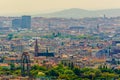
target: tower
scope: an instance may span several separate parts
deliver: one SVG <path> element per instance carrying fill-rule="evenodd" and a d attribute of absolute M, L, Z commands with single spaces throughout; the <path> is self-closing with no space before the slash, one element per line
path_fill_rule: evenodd
<path fill-rule="evenodd" d="M 16 19 L 12 20 L 12 27 L 16 29 L 21 27 L 21 19 Z"/>
<path fill-rule="evenodd" d="M 26 76 L 30 76 L 30 57 L 28 53 L 29 52 L 23 52 L 21 59 L 21 76 L 25 77 Z"/>
<path fill-rule="evenodd" d="M 35 49 L 34 53 L 35 51 L 34 55 L 35 57 L 39 56 L 37 55 L 39 50 L 38 49 L 38 42 L 36 38 L 35 43 L 35 47 L 34 51 Z"/>
<path fill-rule="evenodd" d="M 48 47 L 46 47 L 46 53 L 49 53 Z"/>
<path fill-rule="evenodd" d="M 22 22 L 21 26 L 22 28 L 26 28 L 30 29 L 31 27 L 31 16 L 22 16 L 22 19 L 21 24 Z"/>
<path fill-rule="evenodd" d="M 99 34 L 100 31 L 100 27 L 98 23 L 97 25 L 97 31 Z"/>
<path fill-rule="evenodd" d="M 107 50 L 108 54 L 108 57 L 111 57 L 111 47 L 108 47 L 108 52 Z"/>
<path fill-rule="evenodd" d="M 106 15 L 104 13 L 104 19 L 106 19 Z"/>

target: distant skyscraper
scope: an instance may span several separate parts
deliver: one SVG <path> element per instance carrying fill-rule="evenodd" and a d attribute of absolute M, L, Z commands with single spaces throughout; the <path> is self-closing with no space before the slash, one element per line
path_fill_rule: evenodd
<path fill-rule="evenodd" d="M 21 26 L 21 19 L 15 19 L 13 20 L 12 21 L 12 27 L 15 28 L 20 28 Z"/>
<path fill-rule="evenodd" d="M 22 22 L 21 27 L 24 28 L 31 28 L 31 16 L 22 16 Z"/>

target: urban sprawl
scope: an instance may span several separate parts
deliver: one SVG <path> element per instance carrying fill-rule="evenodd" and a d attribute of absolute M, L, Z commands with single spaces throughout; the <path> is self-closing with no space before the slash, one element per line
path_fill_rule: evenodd
<path fill-rule="evenodd" d="M 83 18 L 77 19 L 69 18 L 71 19 L 63 18 L 56 18 L 34 17 L 28 16 L 24 15 L 26 16 L 16 17 L 7 17 L 1 16 L 0 19 L 0 80 L 119 80 L 120 74 L 120 17 L 107 17 L 104 15 L 103 17 L 89 18 Z"/>

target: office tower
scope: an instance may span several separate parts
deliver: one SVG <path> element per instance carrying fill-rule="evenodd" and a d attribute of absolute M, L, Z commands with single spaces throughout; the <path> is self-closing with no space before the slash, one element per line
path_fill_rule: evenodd
<path fill-rule="evenodd" d="M 22 16 L 21 23 L 22 21 L 21 26 L 22 28 L 26 28 L 30 29 L 31 27 L 31 16 Z"/>
<path fill-rule="evenodd" d="M 15 19 L 13 20 L 12 21 L 12 27 L 15 28 L 20 28 L 21 26 L 21 19 Z"/>

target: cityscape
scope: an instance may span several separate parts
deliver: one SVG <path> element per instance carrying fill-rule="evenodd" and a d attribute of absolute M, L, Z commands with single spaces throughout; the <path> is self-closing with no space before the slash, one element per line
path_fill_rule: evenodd
<path fill-rule="evenodd" d="M 78 8 L 80 7 L 74 8 L 70 8 L 66 10 L 66 6 L 64 10 L 52 13 L 47 13 L 40 15 L 42 16 L 35 14 L 37 15 L 26 14 L 18 16 L 15 15 L 11 16 L 0 15 L 0 80 L 120 80 L 120 15 L 119 13 L 120 9 L 116 9 L 105 10 L 102 8 L 100 8 L 104 10 L 97 11 L 98 7 L 96 6 L 94 11 L 89 11 L 82 9 Z"/>

